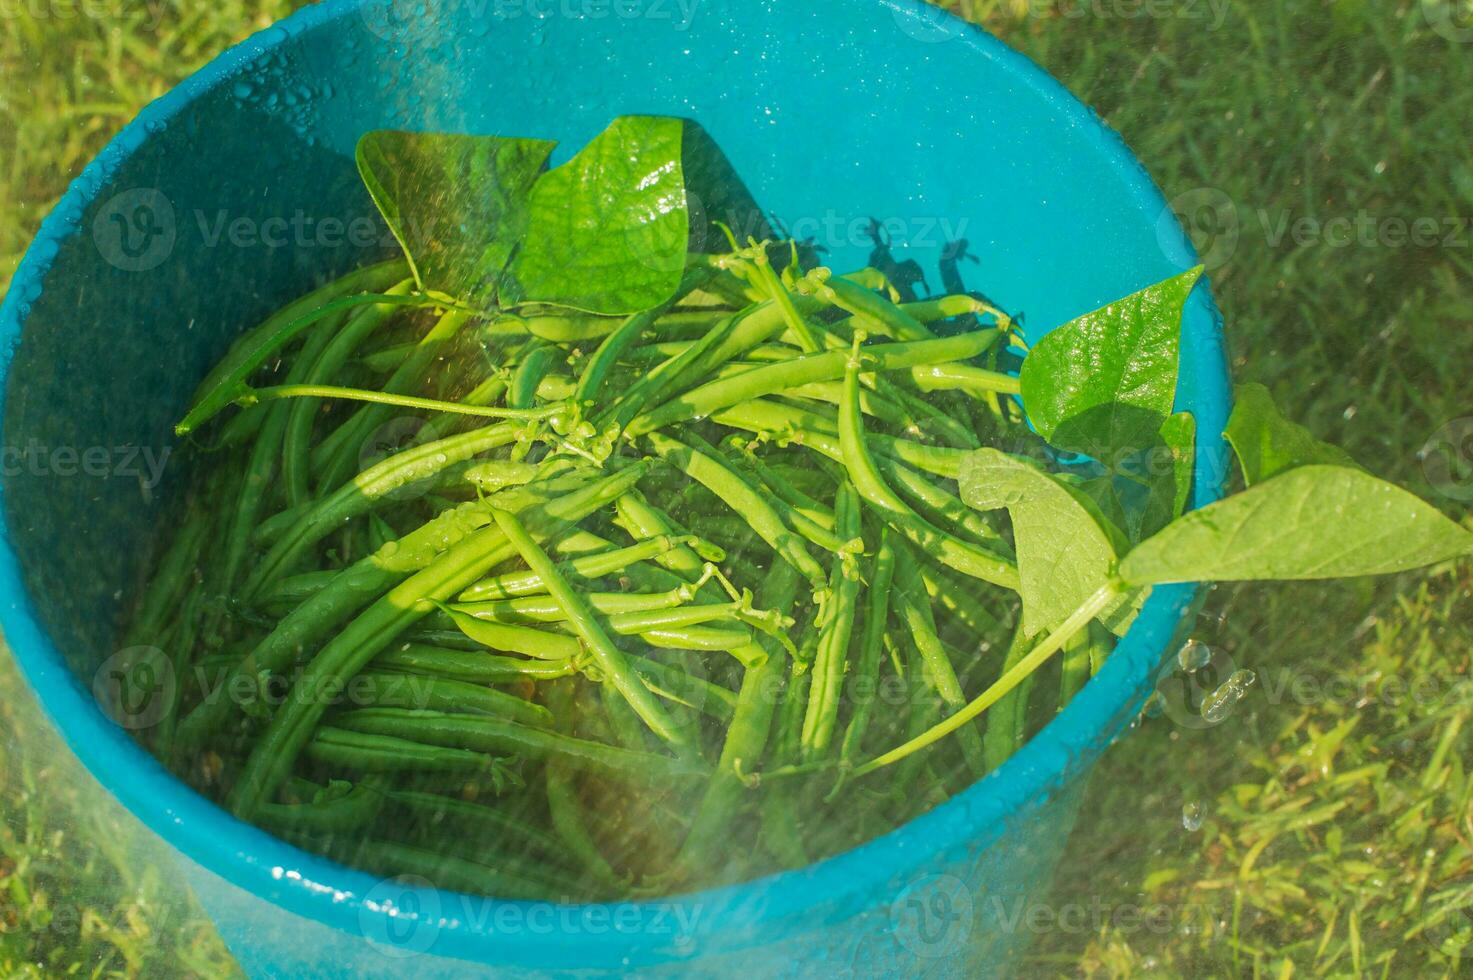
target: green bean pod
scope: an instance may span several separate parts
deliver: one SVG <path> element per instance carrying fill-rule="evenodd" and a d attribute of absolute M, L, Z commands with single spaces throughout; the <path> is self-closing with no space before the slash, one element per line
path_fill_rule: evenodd
<path fill-rule="evenodd" d="M 615 871 L 601 852 L 587 827 L 574 783 L 573 768 L 560 758 L 550 758 L 544 772 L 548 809 L 554 830 L 578 865 L 597 881 L 617 893 L 625 892 L 632 882 Z M 572 700 L 562 688 L 555 688 L 549 695 L 558 715 L 564 720 L 559 730 L 566 736 L 573 711 Z M 628 708 L 628 704 L 616 697 L 614 701 Z"/>
<path fill-rule="evenodd" d="M 441 611 L 451 619 L 455 627 L 475 642 L 490 649 L 510 653 L 517 653 L 537 659 L 554 661 L 578 659 L 584 649 L 577 639 L 561 634 L 533 628 L 492 621 L 474 616 L 443 604 L 437 604 Z"/>
<path fill-rule="evenodd" d="M 693 626 L 684 628 L 653 628 L 637 630 L 637 634 L 641 640 L 651 646 L 666 649 L 731 653 L 749 646 L 753 641 L 753 633 L 749 630 L 740 627 L 722 628 Z"/>
<path fill-rule="evenodd" d="M 656 431 L 676 422 L 706 417 L 722 409 L 789 389 L 818 382 L 839 380 L 844 377 L 850 354 L 842 350 L 831 350 L 761 367 L 727 379 L 711 382 L 684 393 L 632 421 L 627 429 L 630 435 L 640 435 Z M 996 340 L 996 330 L 983 330 L 944 339 L 876 345 L 865 350 L 866 371 L 893 371 L 922 365 L 964 360 L 980 355 Z"/>
<path fill-rule="evenodd" d="M 857 562 L 852 554 L 845 553 L 835 558 L 829 586 L 831 609 L 827 611 L 815 656 L 810 690 L 800 738 L 803 758 L 811 760 L 828 753 L 837 720 L 860 586 L 860 577 Z M 840 536 L 848 540 L 858 539 L 860 532 L 860 505 L 856 491 L 848 483 L 839 486 L 836 510 L 836 521 Z"/>
<path fill-rule="evenodd" d="M 325 801 L 293 804 L 264 804 L 260 810 L 258 817 L 262 822 L 279 830 L 320 833 L 343 833 L 359 830 L 372 822 L 382 808 L 383 800 L 382 794 L 366 783 L 359 783 L 343 796 Z"/>
<path fill-rule="evenodd" d="M 546 681 L 576 675 L 577 669 L 573 661 L 543 661 L 489 655 L 483 651 L 469 651 L 446 649 L 417 643 L 400 643 L 380 653 L 372 662 L 373 670 L 433 677 L 440 677 L 480 684 L 513 684 L 525 681 Z"/>
<path fill-rule="evenodd" d="M 895 590 L 898 610 L 911 635 L 915 650 L 924 666 L 924 677 L 946 706 L 954 711 L 964 708 L 968 702 L 947 652 L 937 634 L 931 606 L 923 590 L 916 588 Z M 958 735 L 967 764 L 976 778 L 986 773 L 981 736 L 976 726 L 968 725 Z M 904 548 L 897 555 L 903 582 L 914 582 L 915 561 Z"/>
<path fill-rule="evenodd" d="M 851 696 L 852 712 L 840 746 L 841 773 L 853 767 L 860 758 L 865 735 L 872 717 L 878 690 L 879 671 L 891 605 L 896 558 L 889 527 L 883 527 L 880 533 L 879 544 L 870 568 L 863 628 L 856 668 L 851 678 Z"/>
<path fill-rule="evenodd" d="M 683 734 L 675 728 L 665 710 L 631 671 L 623 653 L 610 639 L 586 601 L 559 572 L 556 565 L 515 516 L 505 511 L 493 510 L 493 516 L 506 539 L 510 542 L 530 568 L 541 576 L 548 587 L 549 594 L 564 606 L 573 629 L 585 646 L 590 657 L 604 675 L 607 682 L 615 686 L 650 728 L 663 739 L 677 745 L 684 741 Z"/>
<path fill-rule="evenodd" d="M 397 635 L 431 609 L 426 600 L 447 600 L 481 578 L 490 569 L 516 552 L 501 528 L 508 515 L 503 511 L 492 510 L 498 525 L 476 532 L 457 543 L 427 567 L 391 589 L 323 647 L 305 669 L 297 684 L 306 696 L 294 696 L 275 714 L 269 727 L 251 753 L 227 801 L 232 811 L 247 818 L 280 784 L 327 708 L 325 696 L 337 691 L 392 642 Z M 584 490 L 545 504 L 535 518 L 543 536 L 551 536 L 561 523 L 579 520 L 628 490 L 648 469 L 639 463 Z"/>
<path fill-rule="evenodd" d="M 489 687 L 446 678 L 416 677 L 403 674 L 366 670 L 355 677 L 348 685 L 349 700 L 354 704 L 369 707 L 408 708 L 435 711 L 452 711 L 486 715 L 536 727 L 552 727 L 553 716 L 544 706 Z"/>
<path fill-rule="evenodd" d="M 624 571 L 641 562 L 663 558 L 676 548 L 687 546 L 692 539 L 666 535 L 659 535 L 633 546 L 585 556 L 560 564 L 559 569 L 568 577 L 589 581 Z M 546 587 L 541 577 L 532 571 L 506 573 L 476 584 L 458 597 L 458 602 L 467 603 L 502 600 L 546 593 Z"/>
<path fill-rule="evenodd" d="M 702 777 L 707 771 L 674 757 L 645 752 L 637 752 L 522 725 L 497 718 L 397 708 L 370 708 L 346 712 L 334 718 L 334 727 L 358 733 L 400 739 L 431 746 L 540 760 L 552 758 L 571 768 L 625 780 L 642 781 Z"/>
<path fill-rule="evenodd" d="M 767 501 L 728 467 L 712 455 L 701 452 L 687 444 L 660 433 L 651 433 L 647 437 L 650 446 L 660 456 L 715 493 L 745 518 L 774 552 L 794 566 L 809 582 L 817 593 L 826 588 L 826 576 L 823 569 L 811 556 L 804 545 Z"/>
<path fill-rule="evenodd" d="M 781 645 L 769 638 L 757 640 L 765 656 L 755 659 L 745 671 L 731 723 L 726 732 L 720 758 L 695 813 L 688 834 L 674 863 L 688 878 L 710 864 L 714 854 L 725 846 L 725 835 L 735 816 L 741 797 L 748 792 L 746 778 L 759 767 L 769 739 L 780 687 L 788 662 Z M 790 608 L 798 592 L 799 576 L 790 565 L 778 561 L 765 578 L 757 598 L 766 607 L 783 610 Z"/>
<path fill-rule="evenodd" d="M 369 511 L 380 501 L 410 485 L 434 476 L 449 466 L 511 442 L 517 437 L 517 425 L 510 423 L 501 423 L 406 450 L 386 459 L 360 474 L 348 484 L 321 500 L 307 512 L 287 534 L 283 535 L 255 567 L 243 586 L 244 596 L 254 596 L 279 577 L 311 546 L 342 526 L 344 522 Z"/>
<path fill-rule="evenodd" d="M 846 311 L 853 316 L 856 327 L 900 341 L 918 341 L 932 339 L 937 336 L 922 323 L 901 307 L 891 303 L 876 293 L 841 278 L 828 278 L 819 283 L 812 278 L 802 285 L 812 289 L 819 298 Z"/>
<path fill-rule="evenodd" d="M 903 536 L 948 566 L 979 579 L 1016 591 L 1020 586 L 1016 567 L 1006 560 L 945 532 L 926 521 L 900 499 L 879 474 L 864 439 L 863 425 L 858 406 L 858 380 L 859 358 L 857 353 L 850 362 L 845 375 L 845 406 L 840 415 L 840 439 L 845 465 L 861 497 Z"/>
<path fill-rule="evenodd" d="M 256 677 L 262 672 L 278 673 L 290 666 L 301 653 L 321 642 L 335 629 L 406 576 L 427 566 L 441 553 L 492 521 L 485 506 L 474 502 L 441 514 L 412 534 L 340 572 L 280 622 L 183 721 L 179 738 L 187 745 L 206 741 L 228 721 L 242 694 L 254 689 Z"/>

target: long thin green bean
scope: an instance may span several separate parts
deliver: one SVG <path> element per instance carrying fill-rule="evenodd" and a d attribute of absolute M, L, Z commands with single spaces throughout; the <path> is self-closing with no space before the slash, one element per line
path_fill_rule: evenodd
<path fill-rule="evenodd" d="M 623 653 L 610 639 L 586 601 L 561 574 L 557 567 L 513 514 L 495 509 L 493 515 L 499 528 L 530 568 L 544 580 L 550 593 L 567 611 L 569 621 L 608 683 L 613 684 L 650 728 L 663 739 L 677 745 L 684 741 L 683 733 L 678 731 L 661 705 L 632 673 Z"/>
<path fill-rule="evenodd" d="M 267 730 L 250 755 L 227 801 L 233 812 L 246 817 L 279 786 L 327 708 L 329 698 L 336 694 L 402 631 L 428 611 L 427 599 L 447 600 L 481 578 L 485 572 L 514 553 L 501 528 L 509 516 L 505 511 L 493 510 L 498 525 L 478 531 L 460 541 L 421 571 L 393 588 L 347 626 L 313 658 L 293 687 L 304 695 L 292 698 L 277 712 Z M 627 491 L 647 471 L 647 466 L 635 465 L 585 490 L 543 505 L 537 523 L 548 537 L 561 522 L 578 520 Z"/>

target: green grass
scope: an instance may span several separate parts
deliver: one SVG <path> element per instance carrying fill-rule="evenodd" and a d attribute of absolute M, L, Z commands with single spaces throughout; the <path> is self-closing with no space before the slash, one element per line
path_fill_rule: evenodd
<path fill-rule="evenodd" d="M 1473 639 L 1473 568 L 1387 581 L 1215 590 L 1198 637 L 1261 677 L 1229 721 L 1209 730 L 1184 729 L 1162 714 L 1110 753 L 1101 765 L 1050 903 L 1095 902 L 1107 909 L 1163 906 L 1173 927 L 1169 934 L 1133 925 L 1040 936 L 1034 965 L 1041 976 L 1465 975 L 1473 966 L 1469 918 L 1457 910 L 1473 899 L 1473 789 L 1465 775 L 1473 691 L 1468 676 Z M 1266 383 L 1283 405 L 1318 434 L 1349 448 L 1360 462 L 1466 519 L 1469 505 L 1431 487 L 1416 453 L 1447 422 L 1473 414 L 1468 378 L 1473 374 L 1473 173 L 1456 120 L 1473 116 L 1473 44 L 1452 42 L 1432 30 L 1419 3 L 1232 3 L 1216 31 L 1194 18 L 1080 18 L 992 15 L 998 32 L 1054 72 L 1124 135 L 1170 198 L 1209 187 L 1238 211 L 1238 246 L 1210 275 L 1227 321 L 1235 376 Z M 1338 246 L 1313 234 L 1275 236 L 1283 220 L 1357 218 L 1363 211 L 1394 237 Z M 1392 219 L 1432 218 L 1462 238 L 1428 247 L 1396 247 Z M 1182 807 L 1200 804 L 1206 821 L 1195 834 L 1183 829 Z M 1395 696 L 1397 682 L 1436 691 L 1425 703 Z"/>
<path fill-rule="evenodd" d="M 1466 772 L 1473 693 L 1473 568 L 1370 583 L 1215 590 L 1197 636 L 1260 679 L 1226 723 L 1201 731 L 1153 716 L 1102 761 L 1049 906 L 1092 910 L 1084 928 L 1049 928 L 1037 937 L 1029 976 L 1459 976 L 1473 969 L 1465 902 L 1473 901 L 1473 783 Z M 1108 0 L 972 0 L 968 12 L 1044 65 L 1118 128 L 1168 194 L 1229 203 L 1237 218 L 1237 247 L 1212 272 L 1239 380 L 1260 380 L 1315 433 L 1347 446 L 1362 463 L 1467 519 L 1470 504 L 1431 487 L 1417 452 L 1446 422 L 1473 415 L 1473 229 L 1473 162 L 1467 154 L 1467 120 L 1473 117 L 1473 41 L 1458 43 L 1433 30 L 1428 16 L 1467 0 L 1261 0 L 1257 3 L 1186 0 L 1144 5 Z M 0 934 L 0 974 L 212 975 L 229 962 L 158 853 L 129 819 L 104 803 L 49 734 L 8 665 L 0 673 L 6 788 L 0 818 L 0 921 L 84 897 L 77 929 L 12 927 Z M 221 47 L 296 6 L 291 2 L 172 2 L 115 21 L 25 17 L 5 22 L 0 62 L 0 277 L 6 278 L 67 179 L 143 104 Z M 1465 219 L 1460 241 L 1413 247 L 1387 239 L 1341 244 L 1285 226 L 1366 214 L 1385 232 L 1390 221 Z M 1163 916 L 1170 929 L 1142 926 L 1122 914 L 1138 908 Z M 1193 833 L 1182 826 L 1183 805 L 1200 805 L 1204 823 Z M 1397 697 L 1397 683 L 1425 694 Z"/>
<path fill-rule="evenodd" d="M 102 792 L 55 735 L 8 657 L 0 658 L 0 772 L 5 777 L 0 807 L 0 977 L 231 977 L 240 972 L 180 878 L 166 847 Z M 38 225 L 72 177 L 144 105 L 228 45 L 282 17 L 300 4 L 275 0 L 110 0 L 91 4 L 11 4 L 0 22 L 0 203 L 0 289 L 4 289 Z M 87 17 L 81 11 L 109 11 L 107 17 Z"/>

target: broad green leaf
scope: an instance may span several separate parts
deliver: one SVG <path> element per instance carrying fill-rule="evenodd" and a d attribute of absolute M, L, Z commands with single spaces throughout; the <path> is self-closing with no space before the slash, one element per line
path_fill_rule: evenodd
<path fill-rule="evenodd" d="M 1126 555 L 1118 569 L 1123 582 L 1138 587 L 1181 582 L 1327 579 L 1400 572 L 1473 553 L 1473 535 L 1409 492 L 1352 467 L 1309 465 L 1286 471 L 1239 494 L 1185 515 Z"/>
<path fill-rule="evenodd" d="M 1106 462 L 1150 448 L 1173 405 L 1177 380 L 1180 331 L 1185 302 L 1203 270 L 1199 266 L 1062 325 L 1038 341 L 1024 361 L 1021 372 L 1022 402 L 1031 422 L 1045 439 L 1060 449 L 1086 454 Z"/>
<path fill-rule="evenodd" d="M 495 298 L 496 286 L 516 244 L 526 230 L 529 195 L 555 144 L 542 140 L 377 130 L 361 137 L 356 152 L 358 168 L 367 189 L 407 256 L 420 288 L 439 290 L 475 305 L 489 306 Z"/>
<path fill-rule="evenodd" d="M 1163 524 L 1183 515 L 1191 498 L 1195 468 L 1196 420 L 1192 413 L 1182 412 L 1170 416 L 1163 424 L 1159 432 L 1164 447 L 1170 456 L 1170 485 L 1172 489 L 1169 515 Z"/>
<path fill-rule="evenodd" d="M 1195 421 L 1191 413 L 1180 413 L 1169 417 L 1162 426 L 1154 445 L 1146 452 L 1121 460 L 1113 470 L 1079 483 L 1079 489 L 1090 497 L 1109 521 L 1132 542 L 1138 542 L 1162 529 L 1184 511 L 1190 497 L 1193 477 Z"/>
<path fill-rule="evenodd" d="M 986 447 L 969 454 L 963 459 L 959 480 L 962 498 L 968 505 L 981 510 L 1007 509 L 1012 523 L 1021 583 L 1024 633 L 1030 636 L 1057 626 L 1086 599 L 1108 581 L 1117 556 L 1116 545 L 1090 501 L 1030 461 Z"/>
<path fill-rule="evenodd" d="M 710 250 L 720 238 L 713 222 L 720 220 L 764 238 L 769 232 L 754 202 L 710 137 L 695 123 L 673 117 L 621 116 L 570 161 L 544 174 L 532 190 L 530 229 L 512 266 L 506 292 L 519 301 L 548 303 L 601 314 L 630 314 L 651 308 L 670 298 L 680 284 L 689 249 Z"/>
<path fill-rule="evenodd" d="M 1239 460 L 1247 485 L 1252 486 L 1285 470 L 1300 466 L 1314 464 L 1353 466 L 1357 465 L 1345 451 L 1336 446 L 1318 440 L 1304 427 L 1286 419 L 1279 411 L 1268 389 L 1257 382 L 1238 385 L 1235 391 L 1235 405 L 1224 433 Z"/>
<path fill-rule="evenodd" d="M 729 244 L 718 224 L 723 224 L 733 232 L 739 243 L 744 243 L 750 238 L 765 242 L 776 237 L 763 212 L 727 157 L 710 135 L 697 123 L 686 121 L 683 133 L 682 158 L 690 217 L 689 251 L 697 253 L 717 253 L 729 251 Z"/>
<path fill-rule="evenodd" d="M 1078 480 L 1075 484 L 1080 492 L 1089 497 L 1104 519 L 1125 537 L 1133 537 L 1130 533 L 1131 525 L 1139 523 L 1138 517 L 1134 522 L 1126 501 L 1132 488 L 1120 477 L 1112 473 L 1100 475 Z"/>

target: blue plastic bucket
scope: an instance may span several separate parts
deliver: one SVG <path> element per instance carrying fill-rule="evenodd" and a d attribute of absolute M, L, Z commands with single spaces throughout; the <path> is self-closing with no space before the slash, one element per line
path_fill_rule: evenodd
<path fill-rule="evenodd" d="M 816 238 L 834 267 L 861 266 L 868 256 L 867 219 L 877 216 L 930 269 L 948 238 L 967 238 L 981 265 L 963 270 L 1004 307 L 1024 312 L 1032 334 L 1189 266 L 1195 259 L 1155 187 L 1115 135 L 1046 74 L 984 33 L 911 0 L 440 0 L 329 0 L 234 48 L 143 112 L 70 189 L 26 257 L 3 308 L 5 446 L 46 448 L 50 464 L 6 467 L 0 569 L 0 619 L 18 662 L 68 744 L 109 791 L 178 851 L 206 908 L 247 970 L 261 976 L 459 975 L 479 969 L 522 974 L 649 972 L 761 976 L 824 972 L 973 976 L 1004 971 L 1025 943 L 1015 910 L 1046 886 L 1077 809 L 1081 775 L 1136 714 L 1192 596 L 1190 588 L 1161 588 L 1095 681 L 1008 764 L 956 799 L 888 836 L 804 870 L 662 902 L 550 907 L 472 899 L 376 879 L 300 851 L 238 821 L 176 780 L 100 711 L 92 692 L 117 644 L 115 619 L 171 481 L 151 478 L 193 386 L 239 331 L 314 283 L 388 251 L 351 161 L 355 138 L 375 127 L 533 135 L 561 139 L 563 158 L 620 112 L 694 116 L 722 143 L 758 198 L 798 236 Z M 1188 306 L 1179 405 L 1200 420 L 1198 503 L 1217 498 L 1228 391 L 1219 320 L 1204 287 Z"/>

